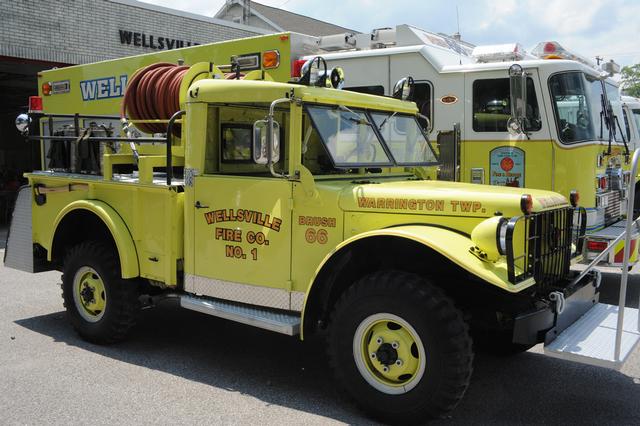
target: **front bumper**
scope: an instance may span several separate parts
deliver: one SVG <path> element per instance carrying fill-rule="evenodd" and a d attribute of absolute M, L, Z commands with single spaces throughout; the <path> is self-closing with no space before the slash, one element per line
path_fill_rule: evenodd
<path fill-rule="evenodd" d="M 558 301 L 549 301 L 548 306 L 519 315 L 515 318 L 513 336 L 513 342 L 518 344 L 529 345 L 543 342 L 547 344 L 554 340 L 559 334 L 575 322 L 598 302 L 599 296 L 600 272 L 595 270 L 588 274 L 570 290 L 565 289 Z"/>

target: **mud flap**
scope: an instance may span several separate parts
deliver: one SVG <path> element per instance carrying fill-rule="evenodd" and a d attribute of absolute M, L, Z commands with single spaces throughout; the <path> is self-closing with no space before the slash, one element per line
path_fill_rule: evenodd
<path fill-rule="evenodd" d="M 36 271 L 34 265 L 34 260 L 32 232 L 32 190 L 30 186 L 23 186 L 19 191 L 10 223 L 9 231 L 7 236 L 6 247 L 4 255 L 4 264 L 6 267 L 32 273 Z"/>

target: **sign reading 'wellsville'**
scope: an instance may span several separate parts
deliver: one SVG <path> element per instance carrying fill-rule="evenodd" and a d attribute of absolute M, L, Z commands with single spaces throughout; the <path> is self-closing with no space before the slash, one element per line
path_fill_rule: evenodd
<path fill-rule="evenodd" d="M 143 33 L 124 30 L 119 30 L 119 35 L 121 44 L 126 45 L 131 45 L 139 47 L 146 47 L 158 50 L 170 50 L 176 48 L 181 48 L 191 46 L 199 45 L 199 43 L 164 37 L 160 37 Z"/>

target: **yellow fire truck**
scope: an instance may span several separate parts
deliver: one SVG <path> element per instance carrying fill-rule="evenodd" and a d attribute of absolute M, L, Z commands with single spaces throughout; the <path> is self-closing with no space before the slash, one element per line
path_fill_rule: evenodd
<path fill-rule="evenodd" d="M 62 292 L 68 318 L 81 337 L 96 344 L 120 341 L 134 324 L 141 304 L 176 297 L 184 308 L 293 336 L 326 335 L 331 365 L 341 386 L 371 415 L 388 422 L 407 424 L 453 410 L 469 385 L 473 355 L 472 340 L 495 351 L 521 351 L 544 341 L 549 354 L 618 368 L 639 341 L 637 335 L 627 330 L 621 351 L 614 352 L 608 324 L 618 308 L 598 302 L 599 275 L 593 271 L 578 274 L 569 267 L 582 256 L 587 216 L 575 192 L 568 199 L 554 192 L 430 180 L 415 172 L 438 163 L 414 103 L 406 102 L 411 86 L 407 80 L 399 84 L 398 99 L 342 91 L 343 74 L 339 69 L 323 70 L 321 57 L 306 64 L 296 82 L 272 82 L 276 73 L 291 73 L 283 46 L 295 36 L 283 34 L 233 43 L 195 47 L 172 53 L 175 63 L 149 55 L 43 72 L 40 97 L 30 99 L 31 113 L 19 117 L 16 124 L 29 140 L 42 142 L 47 165 L 26 175 L 30 184 L 21 189 L 12 218 L 4 261 L 6 266 L 30 272 L 62 270 Z M 193 63 L 184 58 L 193 51 L 218 61 Z M 637 309 L 627 309 L 627 319 L 637 315 Z M 261 69 L 245 70 L 247 62 Z"/>
<path fill-rule="evenodd" d="M 368 34 L 344 34 L 321 37 L 316 54 L 322 54 L 330 66 L 340 65 L 350 77 L 346 84 L 346 89 L 375 94 L 392 94 L 394 82 L 408 74 L 415 79 L 414 99 L 424 115 L 430 118 L 430 134 L 437 143 L 441 160 L 438 179 L 505 186 L 528 187 L 553 190 L 566 195 L 573 189 L 579 190 L 588 215 L 587 259 L 593 258 L 605 249 L 624 229 L 623 217 L 628 197 L 625 188 L 630 179 L 630 153 L 617 81 L 609 77 L 620 68 L 611 61 L 598 66 L 588 59 L 567 50 L 556 42 L 540 42 L 529 55 L 518 43 L 484 46 L 475 46 L 455 38 L 406 25 L 380 29 Z M 621 265 L 623 255 L 620 242 L 605 260 L 610 265 Z M 632 262 L 637 261 L 640 234 L 634 232 Z"/>

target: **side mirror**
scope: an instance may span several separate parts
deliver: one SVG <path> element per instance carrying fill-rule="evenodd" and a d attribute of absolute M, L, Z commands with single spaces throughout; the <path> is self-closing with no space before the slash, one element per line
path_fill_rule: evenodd
<path fill-rule="evenodd" d="M 17 129 L 22 135 L 26 135 L 28 133 L 29 127 L 31 120 L 27 113 L 26 115 L 25 113 L 18 115 L 15 121 L 15 124 Z"/>
<path fill-rule="evenodd" d="M 394 86 L 393 93 L 392 97 L 394 98 L 404 100 L 402 101 L 412 100 L 414 88 L 414 79 L 409 76 L 399 80 Z"/>
<path fill-rule="evenodd" d="M 526 114 L 527 102 L 527 76 L 523 68 L 518 64 L 513 64 L 509 69 L 510 95 L 511 116 L 507 123 L 507 129 L 512 135 L 516 135 L 525 133 Z"/>
<path fill-rule="evenodd" d="M 257 120 L 253 126 L 253 161 L 257 164 L 267 164 L 269 159 L 268 153 L 269 139 L 268 141 L 269 127 L 269 120 Z M 278 162 L 280 158 L 280 128 L 278 122 L 274 121 L 273 126 L 271 158 L 272 163 Z"/>

